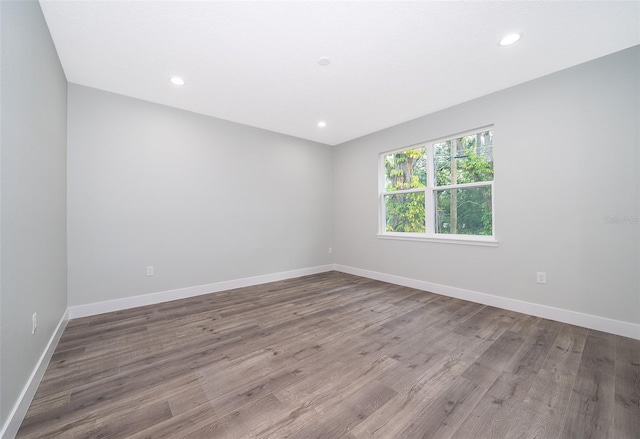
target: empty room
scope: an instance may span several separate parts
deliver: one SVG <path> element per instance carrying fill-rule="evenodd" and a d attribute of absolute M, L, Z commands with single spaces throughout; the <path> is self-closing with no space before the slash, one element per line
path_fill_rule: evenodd
<path fill-rule="evenodd" d="M 640 1 L 326 1 L 0 0 L 0 438 L 353 439 L 640 438 Z"/>

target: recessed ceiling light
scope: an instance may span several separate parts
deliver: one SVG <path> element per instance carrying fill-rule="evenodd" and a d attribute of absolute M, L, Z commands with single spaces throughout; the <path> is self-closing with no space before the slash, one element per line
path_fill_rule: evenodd
<path fill-rule="evenodd" d="M 318 64 L 321 66 L 326 66 L 330 64 L 330 59 L 326 57 L 323 57 L 318 60 Z"/>
<path fill-rule="evenodd" d="M 521 37 L 521 35 L 517 33 L 510 33 L 505 36 L 500 40 L 499 45 L 502 46 L 507 46 L 512 44 L 518 41 Z"/>
<path fill-rule="evenodd" d="M 321 121 L 317 123 L 318 127 L 323 128 L 327 126 L 325 125 L 327 125 L 325 121 Z"/>
<path fill-rule="evenodd" d="M 170 81 L 171 83 L 178 86 L 182 86 L 185 85 L 185 80 L 179 77 L 175 76 L 170 79 Z"/>

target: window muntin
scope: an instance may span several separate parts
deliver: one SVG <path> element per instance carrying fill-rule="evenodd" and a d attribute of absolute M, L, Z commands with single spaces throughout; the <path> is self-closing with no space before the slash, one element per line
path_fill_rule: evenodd
<path fill-rule="evenodd" d="M 388 236 L 410 236 L 430 238 L 447 238 L 494 239 L 493 184 L 494 177 L 493 156 L 493 132 L 491 127 L 397 151 L 381 154 L 381 181 L 381 234 Z"/>

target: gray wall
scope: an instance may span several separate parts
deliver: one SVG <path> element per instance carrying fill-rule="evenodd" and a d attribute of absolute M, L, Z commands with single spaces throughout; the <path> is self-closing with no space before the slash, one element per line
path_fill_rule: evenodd
<path fill-rule="evenodd" d="M 337 146 L 334 157 L 335 263 L 599 316 L 640 324 L 639 197 L 640 48 L 636 47 L 387 129 Z M 495 159 L 495 197 L 497 248 L 377 239 L 378 221 L 378 153 L 494 123 Z M 547 285 L 536 284 L 536 271 L 547 272 Z"/>
<path fill-rule="evenodd" d="M 30 1 L 2 1 L 0 5 L 2 50 L 1 55 L 1 208 L 1 280 L 0 284 L 1 420 L 4 424 L 67 306 L 66 284 L 67 268 L 66 239 L 66 125 L 67 83 L 38 3 Z M 31 335 L 31 315 L 38 312 L 38 329 L 35 335 Z"/>
<path fill-rule="evenodd" d="M 70 306 L 328 264 L 332 261 L 327 248 L 332 245 L 332 149 L 328 146 L 98 90 L 69 84 L 68 201 L 69 301 Z M 155 266 L 155 276 L 145 277 L 146 265 Z"/>

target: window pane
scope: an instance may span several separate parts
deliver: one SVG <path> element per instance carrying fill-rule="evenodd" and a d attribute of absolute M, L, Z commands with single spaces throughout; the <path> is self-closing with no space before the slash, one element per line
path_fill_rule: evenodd
<path fill-rule="evenodd" d="M 424 233 L 426 228 L 425 225 L 425 192 L 419 192 L 385 195 L 384 199 L 385 203 L 386 223 L 385 231 L 389 232 L 405 232 Z"/>
<path fill-rule="evenodd" d="M 434 144 L 434 165 L 436 176 L 436 185 L 440 186 L 445 185 L 469 183 L 493 180 L 493 132 L 489 130 Z"/>
<path fill-rule="evenodd" d="M 436 233 L 474 235 L 492 235 L 492 198 L 490 186 L 479 186 L 475 187 L 443 190 L 435 191 L 436 221 Z"/>
<path fill-rule="evenodd" d="M 426 187 L 426 159 L 425 154 L 426 148 L 415 148 L 386 155 L 384 159 L 385 169 L 385 192 L 405 189 L 418 188 Z"/>

